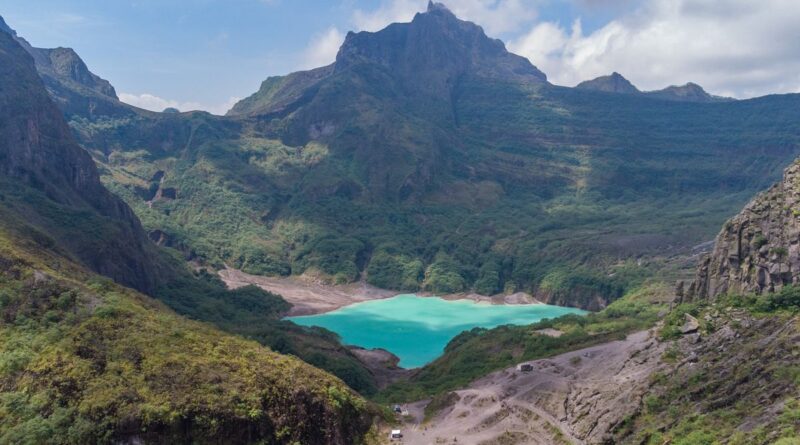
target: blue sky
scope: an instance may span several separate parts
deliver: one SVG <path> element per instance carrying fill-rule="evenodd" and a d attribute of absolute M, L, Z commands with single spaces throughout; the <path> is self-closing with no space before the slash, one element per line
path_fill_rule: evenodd
<path fill-rule="evenodd" d="M 393 21 L 407 21 L 428 3 L 422 0 L 0 0 L 0 15 L 35 47 L 69 46 L 75 48 L 94 72 L 111 81 L 125 101 L 152 108 L 169 105 L 223 112 L 233 100 L 253 93 L 265 77 L 332 62 L 337 47 L 347 30 L 376 30 Z M 800 15 L 790 0 L 764 0 L 753 10 L 753 2 L 743 0 L 538 0 L 452 0 L 446 4 L 458 15 L 483 25 L 491 36 L 504 39 L 511 50 L 526 56 L 547 73 L 554 83 L 569 85 L 593 76 L 619 71 L 645 90 L 695 80 L 714 93 L 746 97 L 772 92 L 797 92 L 800 88 L 799 52 L 793 43 L 800 37 L 795 29 Z M 790 39 L 790 44 L 775 44 L 776 39 Z"/>

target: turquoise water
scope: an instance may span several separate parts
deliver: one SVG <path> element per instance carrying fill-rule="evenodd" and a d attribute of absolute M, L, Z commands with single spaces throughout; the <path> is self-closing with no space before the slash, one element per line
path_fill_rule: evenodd
<path fill-rule="evenodd" d="M 528 305 L 494 305 L 466 300 L 450 301 L 435 297 L 419 297 L 415 295 L 399 295 L 392 298 L 354 304 L 329 313 L 308 316 L 288 317 L 292 322 L 305 326 L 321 326 L 339 334 L 343 343 L 368 348 L 382 348 L 392 352 L 400 358 L 400 367 L 411 368 L 422 366 L 441 355 L 447 343 L 460 332 L 477 327 L 491 328 L 507 324 L 523 325 L 571 313 L 584 314 L 585 310 L 540 304 Z"/>

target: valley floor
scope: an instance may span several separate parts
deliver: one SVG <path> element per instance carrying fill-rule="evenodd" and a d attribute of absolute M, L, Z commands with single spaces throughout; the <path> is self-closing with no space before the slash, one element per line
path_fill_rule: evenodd
<path fill-rule="evenodd" d="M 474 382 L 467 389 L 456 391 L 457 401 L 437 414 L 428 422 L 423 421 L 426 401 L 408 405 L 409 421 L 403 427 L 404 439 L 402 443 L 418 445 L 426 444 L 525 444 L 596 443 L 602 441 L 606 432 L 638 407 L 640 398 L 648 386 L 648 377 L 664 365 L 661 361 L 665 345 L 657 341 L 652 330 L 631 334 L 623 341 L 616 341 L 532 362 L 532 372 L 521 372 L 515 367 L 496 372 Z"/>

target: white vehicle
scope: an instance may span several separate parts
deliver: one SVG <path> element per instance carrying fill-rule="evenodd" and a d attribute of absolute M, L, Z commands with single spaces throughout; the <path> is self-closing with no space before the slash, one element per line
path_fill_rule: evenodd
<path fill-rule="evenodd" d="M 390 439 L 393 440 L 398 440 L 403 438 L 403 436 L 401 432 L 401 430 L 392 430 L 390 435 Z"/>

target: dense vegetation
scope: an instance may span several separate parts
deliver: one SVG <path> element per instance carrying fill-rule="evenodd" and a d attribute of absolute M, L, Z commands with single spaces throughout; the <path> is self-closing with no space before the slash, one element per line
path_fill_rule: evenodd
<path fill-rule="evenodd" d="M 352 387 L 365 393 L 374 392 L 374 379 L 357 358 L 345 348 L 330 333 L 297 327 L 280 321 L 279 317 L 288 309 L 287 303 L 277 296 L 252 287 L 229 292 L 219 280 L 201 272 L 191 275 L 183 258 L 169 256 L 170 251 L 158 248 L 149 240 L 138 219 L 124 202 L 104 188 L 92 159 L 74 140 L 61 112 L 53 103 L 36 71 L 30 55 L 8 34 L 0 31 L 0 175 L 0 229 L 13 230 L 17 239 L 34 241 L 39 249 L 52 251 L 68 260 L 161 299 L 178 312 L 197 320 L 210 322 L 226 330 L 248 336 L 281 351 L 296 355 L 340 375 Z"/>
<path fill-rule="evenodd" d="M 781 169 L 800 153 L 800 96 L 787 95 L 732 102 L 696 103 L 558 87 L 543 82 L 541 72 L 488 39 L 481 30 L 441 11 L 418 15 L 414 23 L 348 39 L 336 66 L 272 79 L 226 119 L 203 113 L 109 113 L 105 116 L 68 111 L 73 130 L 101 167 L 104 182 L 131 205 L 156 240 L 214 268 L 233 267 L 259 275 L 310 275 L 332 283 L 362 279 L 379 287 L 447 293 L 471 290 L 486 294 L 527 290 L 548 301 L 598 309 L 636 284 L 608 274 L 621 259 L 670 256 L 711 238 L 718 226 L 750 197 L 778 177 Z M 433 41 L 406 40 L 404 48 L 392 42 L 393 31 L 441 36 Z M 385 66 L 373 48 L 390 51 L 407 70 Z M 528 77 L 518 78 L 506 71 L 511 66 Z M 465 72 L 459 71 L 467 63 L 484 63 Z M 457 82 L 441 82 L 445 75 L 453 75 Z M 437 57 L 416 60 L 429 52 Z"/>
<path fill-rule="evenodd" d="M 158 289 L 154 295 L 178 313 L 193 319 L 211 323 L 226 331 L 255 340 L 277 352 L 295 356 L 340 378 L 352 388 L 365 395 L 373 394 L 377 390 L 375 379 L 351 351 L 341 344 L 336 335 L 321 328 L 311 327 L 302 327 L 280 319 L 290 306 L 282 298 L 252 286 L 227 291 L 220 279 L 201 269 L 195 277 L 181 276 Z"/>
<path fill-rule="evenodd" d="M 89 273 L 57 253 L 50 253 L 18 227 L 8 227 L 9 215 L 5 214 L 0 234 L 0 443 L 108 443 L 119 440 L 148 440 L 205 443 L 222 441 L 284 443 L 360 443 L 372 421 L 367 404 L 338 380 L 293 358 L 272 352 L 254 342 L 240 339 L 201 323 L 186 321 L 155 301 Z"/>
<path fill-rule="evenodd" d="M 602 311 L 585 316 L 568 315 L 527 326 L 503 326 L 490 330 L 479 328 L 464 332 L 454 338 L 446 347 L 442 356 L 413 374 L 409 379 L 396 382 L 378 394 L 378 400 L 388 402 L 413 401 L 440 395 L 463 386 L 480 377 L 520 362 L 547 357 L 577 349 L 624 338 L 629 333 L 651 327 L 659 318 L 659 313 L 666 312 L 670 291 L 662 285 L 649 284 L 612 303 Z M 556 329 L 564 333 L 559 337 L 553 337 L 539 331 L 544 329 Z"/>
<path fill-rule="evenodd" d="M 177 312 L 192 319 L 212 323 L 224 330 L 254 339 L 276 351 L 293 355 L 337 375 L 353 388 L 364 394 L 372 394 L 376 389 L 374 378 L 358 359 L 331 333 L 321 329 L 301 327 L 279 319 L 290 307 L 281 297 L 250 286 L 229 292 L 217 277 L 201 270 L 193 274 L 187 271 L 181 258 L 172 258 L 166 253 L 153 250 L 151 260 L 159 264 L 158 281 L 151 293 Z M 80 246 L 81 252 L 103 251 L 108 240 L 119 235 L 118 223 L 95 213 L 89 208 L 78 208 L 53 201 L 45 194 L 32 188 L 23 187 L 4 178 L 0 182 L 0 213 L 6 227 L 14 226 L 21 236 L 34 240 L 42 249 L 55 249 L 67 254 L 64 248 L 64 239 L 71 246 Z M 25 222 L 21 224 L 19 215 L 25 215 Z M 125 258 L 124 253 L 115 258 Z"/>
<path fill-rule="evenodd" d="M 132 205 L 148 229 L 163 234 L 162 242 L 218 268 L 226 264 L 252 273 L 273 275 L 308 274 L 333 282 L 349 282 L 363 277 L 374 285 L 403 290 L 424 289 L 442 293 L 474 290 L 487 294 L 525 290 L 552 297 L 547 287 L 557 281 L 565 291 L 552 301 L 589 307 L 596 300 L 611 300 L 631 285 L 608 280 L 608 268 L 621 258 L 670 254 L 710 238 L 725 217 L 778 175 L 779 169 L 798 153 L 794 97 L 771 97 L 738 103 L 686 104 L 551 87 L 527 90 L 516 85 L 472 82 L 458 95 L 458 127 L 441 116 L 422 122 L 413 117 L 420 112 L 414 105 L 390 103 L 401 129 L 389 140 L 373 134 L 364 142 L 367 114 L 345 115 L 350 107 L 329 116 L 342 121 L 335 135 L 320 140 L 293 141 L 294 116 L 283 123 L 238 123 L 200 113 L 97 120 L 73 118 L 73 128 L 101 165 L 105 183 Z M 392 183 L 409 162 L 430 171 L 404 200 L 393 191 L 372 184 L 376 175 Z M 416 161 L 389 158 L 361 159 L 360 151 L 376 146 L 383 150 L 406 150 L 419 139 L 444 139 L 441 146 L 415 148 Z M 554 280 L 579 264 L 587 278 Z M 342 101 L 337 95 L 308 105 L 318 113 L 328 113 L 324 101 Z M 764 109 L 775 110 L 770 124 L 757 117 Z"/>
<path fill-rule="evenodd" d="M 102 164 L 105 182 L 133 206 L 147 228 L 165 234 L 164 242 L 219 268 L 224 264 L 258 274 L 311 274 L 335 282 L 349 282 L 362 276 L 377 286 L 406 290 L 426 289 L 437 292 L 455 292 L 471 289 L 487 294 L 536 289 L 547 294 L 540 284 L 555 282 L 549 275 L 584 265 L 597 276 L 589 280 L 560 280 L 567 294 L 584 302 L 618 297 L 620 284 L 609 281 L 603 272 L 618 259 L 646 253 L 656 255 L 709 238 L 722 219 L 762 185 L 793 152 L 782 148 L 774 159 L 766 157 L 755 167 L 741 168 L 738 161 L 725 172 L 685 172 L 683 180 L 673 176 L 666 185 L 657 173 L 620 173 L 599 165 L 582 174 L 586 189 L 559 186 L 560 180 L 539 177 L 536 184 L 497 183 L 525 178 L 476 181 L 437 178 L 439 185 L 425 197 L 405 203 L 364 198 L 366 184 L 351 172 L 344 159 L 335 159 L 329 146 L 315 142 L 294 147 L 268 137 L 233 138 L 215 117 L 196 115 L 191 117 L 92 123 L 72 121 L 74 127 Z M 573 163 L 570 152 L 554 153 L 543 160 L 531 151 L 511 156 L 531 165 L 515 173 L 515 177 L 531 169 L 544 172 L 576 168 L 589 160 Z M 224 139 L 180 140 L 166 150 L 159 142 L 129 140 L 129 132 L 144 131 L 222 135 Z M 605 168 L 627 182 L 639 175 L 653 184 L 618 184 L 598 183 Z M 509 155 L 501 151 L 479 149 L 483 164 L 500 162 Z M 724 150 L 697 160 L 681 160 L 683 166 L 709 165 L 715 158 L 728 156 Z M 155 197 L 159 188 L 176 190 L 176 199 Z M 740 180 L 742 172 L 760 176 L 757 181 Z M 791 139 L 763 144 L 792 144 Z M 563 190 L 544 193 L 541 186 Z M 566 297 L 554 301 L 578 304 Z M 661 152 L 652 162 L 661 164 Z M 613 169 L 626 164 L 624 158 Z"/>
<path fill-rule="evenodd" d="M 674 343 L 662 359 L 677 365 L 670 372 L 651 375 L 652 387 L 643 401 L 642 409 L 618 428 L 616 435 L 627 443 L 713 444 L 718 443 L 745 444 L 794 444 L 800 436 L 800 369 L 796 361 L 800 350 L 800 325 L 797 318 L 800 313 L 800 287 L 788 286 L 775 293 L 760 295 L 724 295 L 712 304 L 701 302 L 679 305 L 669 314 L 661 331 L 662 338 Z M 706 337 L 732 324 L 737 332 L 729 331 L 729 346 L 707 348 L 691 359 L 695 364 L 688 366 L 677 366 L 686 363 L 687 357 L 681 346 L 680 326 L 685 322 L 685 313 L 699 319 L 701 337 Z"/>

